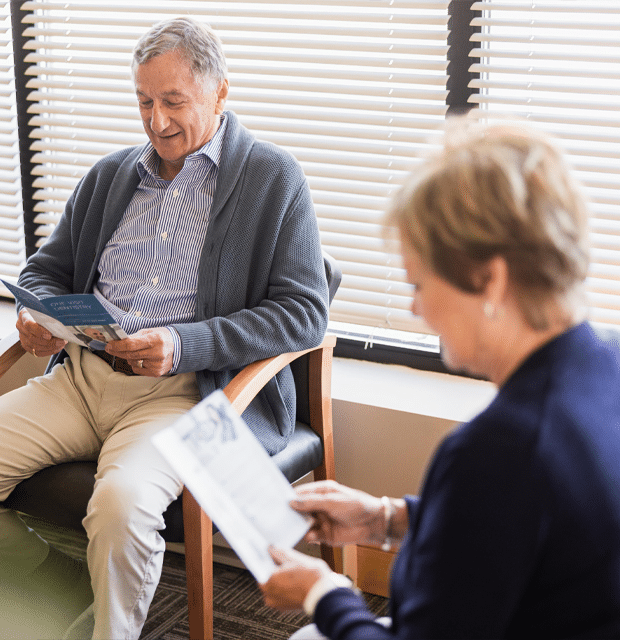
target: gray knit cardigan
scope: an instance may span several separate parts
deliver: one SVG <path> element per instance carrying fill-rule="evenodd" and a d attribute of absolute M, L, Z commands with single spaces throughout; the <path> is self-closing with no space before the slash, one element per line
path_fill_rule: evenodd
<path fill-rule="evenodd" d="M 320 344 L 327 326 L 328 296 L 317 222 L 306 178 L 292 155 L 270 143 L 258 141 L 229 110 L 226 134 L 207 233 L 200 259 L 195 322 L 174 325 L 181 338 L 182 348 L 179 372 L 195 372 L 202 398 L 227 384 L 239 370 L 251 362 L 285 352 L 313 347 Z M 136 164 L 145 147 L 139 146 L 113 153 L 100 160 L 81 180 L 66 205 L 65 211 L 47 243 L 30 258 L 19 279 L 19 284 L 41 296 L 91 292 L 98 278 L 97 269 L 102 251 L 121 220 L 139 182 Z M 288 366 L 266 386 L 242 416 L 271 455 L 284 448 L 293 430 L 295 419 L 295 393 L 292 375 Z M 64 351 L 51 358 L 49 368 L 68 357 Z"/>

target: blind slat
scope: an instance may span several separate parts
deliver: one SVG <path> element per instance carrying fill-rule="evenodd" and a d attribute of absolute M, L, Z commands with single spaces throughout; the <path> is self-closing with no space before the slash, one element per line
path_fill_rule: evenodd
<path fill-rule="evenodd" d="M 512 13 L 515 12 L 522 12 L 527 15 L 533 20 L 538 13 L 569 13 L 581 18 L 583 20 L 584 14 L 580 9 L 569 3 L 563 1 L 559 2 L 530 2 L 526 3 L 506 2 L 501 2 L 501 0 L 493 0 L 492 8 L 494 12 L 508 11 Z M 590 1 L 588 4 L 588 11 L 593 15 L 620 14 L 620 7 L 614 2 L 597 3 Z M 472 9 L 478 11 L 487 11 L 490 7 L 489 0 L 485 0 L 472 3 Z"/>
<path fill-rule="evenodd" d="M 473 35 L 471 39 L 475 42 L 496 43 L 504 43 L 530 45 L 534 44 L 539 45 L 568 46 L 587 46 L 598 47 L 602 46 L 615 47 L 620 47 L 620 41 L 609 37 L 600 39 L 565 36 L 543 36 L 542 34 L 534 36 L 530 34 L 526 35 L 519 34 L 514 36 L 508 35 L 499 35 L 494 38 L 484 33 L 478 33 Z"/>

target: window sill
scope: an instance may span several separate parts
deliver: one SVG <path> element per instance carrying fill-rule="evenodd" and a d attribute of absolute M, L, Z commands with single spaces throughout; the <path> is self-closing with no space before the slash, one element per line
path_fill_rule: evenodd
<path fill-rule="evenodd" d="M 458 422 L 463 422 L 469 420 L 486 407 L 496 394 L 496 387 L 491 382 L 455 375 L 415 369 L 401 365 L 391 365 L 336 357 L 333 364 L 332 387 L 332 396 L 335 401 L 343 401 Z"/>
<path fill-rule="evenodd" d="M 0 301 L 0 339 L 6 336 L 15 329 L 16 316 L 14 300 L 4 299 Z"/>

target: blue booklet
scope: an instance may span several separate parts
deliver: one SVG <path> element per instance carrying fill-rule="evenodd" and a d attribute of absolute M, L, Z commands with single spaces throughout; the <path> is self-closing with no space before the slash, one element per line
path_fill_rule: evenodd
<path fill-rule="evenodd" d="M 40 298 L 22 287 L 0 280 L 22 305 L 27 308 L 36 322 L 47 329 L 56 337 L 85 346 L 91 349 L 103 349 L 107 342 L 128 337 L 124 330 L 120 327 L 94 294 L 72 294 Z"/>

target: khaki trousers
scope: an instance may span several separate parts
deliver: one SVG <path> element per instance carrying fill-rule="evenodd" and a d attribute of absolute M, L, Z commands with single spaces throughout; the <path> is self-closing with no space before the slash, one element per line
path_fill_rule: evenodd
<path fill-rule="evenodd" d="M 4 500 L 18 483 L 44 467 L 73 460 L 98 460 L 95 486 L 84 523 L 89 539 L 87 557 L 94 595 L 95 628 L 93 638 L 100 640 L 138 639 L 161 573 L 165 543 L 158 532 L 164 528 L 163 511 L 182 492 L 182 483 L 150 443 L 149 436 L 185 413 L 200 400 L 194 373 L 160 378 L 129 376 L 114 371 L 100 358 L 76 345 L 70 344 L 67 349 L 71 357 L 46 375 L 32 380 L 25 386 L 0 397 L 0 501 Z M 46 559 L 49 547 L 10 510 L 2 509 L 0 513 L 0 567 L 10 571 L 32 572 Z"/>

